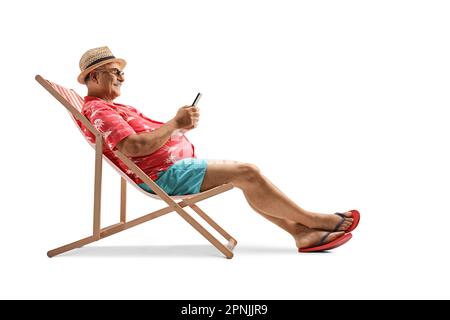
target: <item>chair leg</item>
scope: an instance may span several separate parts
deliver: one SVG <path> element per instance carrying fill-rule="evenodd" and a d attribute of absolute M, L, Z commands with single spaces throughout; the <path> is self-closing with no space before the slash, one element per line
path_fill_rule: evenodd
<path fill-rule="evenodd" d="M 47 252 L 47 256 L 51 258 L 62 253 L 69 251 L 76 248 L 79 248 L 87 244 L 94 242 L 98 240 L 95 236 L 90 236 L 85 238 L 71 243 L 57 248 L 49 251 Z"/>
<path fill-rule="evenodd" d="M 93 229 L 93 236 L 96 240 L 100 240 L 101 206 L 101 194 L 102 172 L 102 139 L 96 139 L 95 150 L 96 151 L 95 156 L 95 169 L 94 192 L 94 206 Z"/>
<path fill-rule="evenodd" d="M 121 179 L 121 196 L 120 215 L 120 222 L 125 224 L 126 220 L 126 181 L 122 176 Z"/>
<path fill-rule="evenodd" d="M 178 205 L 173 208 L 185 221 L 186 221 L 195 229 L 201 234 L 213 245 L 223 254 L 224 254 L 226 258 L 230 259 L 234 256 L 232 248 L 229 243 L 226 245 L 223 244 L 217 239 L 200 224 L 188 213 Z"/>
<path fill-rule="evenodd" d="M 190 207 L 202 218 L 210 225 L 227 240 L 229 241 L 229 245 L 233 244 L 232 245 L 232 248 L 237 245 L 237 241 L 222 228 L 211 218 L 202 210 L 196 205 L 194 204 L 189 204 Z"/>

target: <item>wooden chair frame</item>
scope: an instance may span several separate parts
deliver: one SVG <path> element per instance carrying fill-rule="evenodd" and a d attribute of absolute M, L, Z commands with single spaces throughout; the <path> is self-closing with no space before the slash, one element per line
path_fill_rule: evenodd
<path fill-rule="evenodd" d="M 104 157 L 121 176 L 120 222 L 101 229 L 101 196 L 103 145 L 103 138 L 101 134 L 85 116 L 80 113 L 74 105 L 54 88 L 51 83 L 39 75 L 34 78 L 69 111 L 73 118 L 79 120 L 95 137 L 95 168 L 94 191 L 93 228 L 93 234 L 87 237 L 51 250 L 47 254 L 49 258 L 110 236 L 151 220 L 172 212 L 176 212 L 224 255 L 230 260 L 233 256 L 233 250 L 238 242 L 232 237 L 202 210 L 196 204 L 196 203 L 232 189 L 233 185 L 229 184 L 225 184 L 204 192 L 198 194 L 174 197 L 171 197 L 152 180 L 131 160 L 118 150 L 114 151 L 116 156 L 135 174 L 155 192 L 156 196 L 143 190 L 138 186 L 121 170 L 114 165 L 108 158 Z M 152 212 L 130 221 L 126 220 L 126 181 L 128 181 L 139 190 L 151 197 L 159 199 L 165 202 L 167 206 L 156 211 Z M 206 222 L 229 242 L 225 244 L 222 243 L 207 230 L 183 208 L 190 207 Z M 178 198 L 182 200 L 177 202 Z"/>

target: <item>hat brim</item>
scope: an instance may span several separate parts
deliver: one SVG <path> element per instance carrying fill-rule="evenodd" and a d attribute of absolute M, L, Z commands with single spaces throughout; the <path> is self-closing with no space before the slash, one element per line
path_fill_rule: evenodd
<path fill-rule="evenodd" d="M 89 73 L 95 69 L 101 66 L 114 62 L 119 64 L 122 70 L 126 65 L 126 61 L 123 59 L 117 58 L 113 58 L 107 60 L 101 61 L 93 65 L 81 72 L 77 78 L 77 81 L 81 84 L 85 84 L 84 80 Z"/>

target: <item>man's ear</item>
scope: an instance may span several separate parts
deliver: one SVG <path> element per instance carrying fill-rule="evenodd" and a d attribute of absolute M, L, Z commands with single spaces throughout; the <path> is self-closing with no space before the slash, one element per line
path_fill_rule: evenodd
<path fill-rule="evenodd" d="M 98 83 L 98 73 L 94 71 L 91 71 L 90 76 L 91 81 L 95 81 L 93 82 Z"/>

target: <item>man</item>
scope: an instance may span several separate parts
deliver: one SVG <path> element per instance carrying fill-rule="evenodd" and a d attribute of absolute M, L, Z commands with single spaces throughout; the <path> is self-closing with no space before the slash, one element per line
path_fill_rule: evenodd
<path fill-rule="evenodd" d="M 306 211 L 293 202 L 267 179 L 255 165 L 247 163 L 196 159 L 193 146 L 182 133 L 194 129 L 198 123 L 200 115 L 199 108 L 192 106 L 184 106 L 179 109 L 174 117 L 165 123 L 152 120 L 133 107 L 112 102 L 121 94 L 121 87 L 125 79 L 123 70 L 126 64 L 125 60 L 114 57 L 107 46 L 88 50 L 80 59 L 80 74 L 77 81 L 87 86 L 88 92 L 82 112 L 104 136 L 104 154 L 127 173 L 139 185 L 149 192 L 153 191 L 136 176 L 111 152 L 116 149 L 125 154 L 165 191 L 170 195 L 192 194 L 204 191 L 226 183 L 230 183 L 242 190 L 249 205 L 257 212 L 292 235 L 300 252 L 305 252 L 326 250 L 340 246 L 351 238 L 350 232 L 356 227 L 359 221 L 359 212 L 355 210 L 338 214 L 323 214 Z"/>

